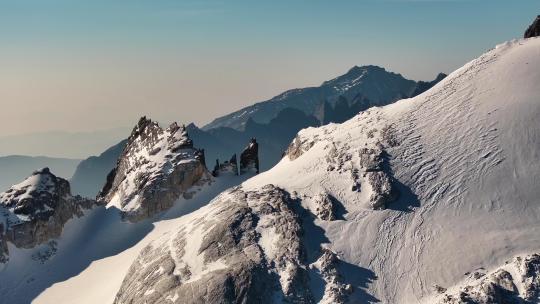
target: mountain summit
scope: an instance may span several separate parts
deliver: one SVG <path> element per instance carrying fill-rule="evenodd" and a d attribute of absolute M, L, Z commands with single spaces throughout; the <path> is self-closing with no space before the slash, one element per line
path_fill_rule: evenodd
<path fill-rule="evenodd" d="M 0 194 L 0 265 L 9 260 L 7 243 L 11 243 L 17 248 L 32 248 L 46 243 L 60 236 L 66 222 L 72 218 L 82 216 L 84 210 L 96 207 L 95 201 L 71 195 L 70 186 L 68 181 L 55 175 L 47 167 L 37 171 L 20 183 L 12 186 L 6 191 Z M 54 241 L 47 250 L 47 256 L 33 256 L 34 259 L 46 260 L 55 250 Z"/>
<path fill-rule="evenodd" d="M 260 102 L 214 120 L 202 129 L 207 130 L 219 127 L 228 127 L 239 130 L 243 130 L 247 121 L 251 118 L 258 123 L 267 123 L 277 116 L 284 108 L 294 108 L 302 111 L 307 115 L 314 115 L 322 103 L 328 102 L 332 105 L 342 96 L 349 100 L 353 100 L 361 96 L 371 105 L 382 106 L 403 98 L 411 97 L 417 88 L 418 83 L 412 80 L 405 79 L 402 75 L 390 72 L 381 67 L 370 65 L 366 66 L 355 66 L 346 73 L 331 80 L 325 81 L 318 87 L 311 87 L 289 90 L 266 101 Z"/>
<path fill-rule="evenodd" d="M 540 40 L 531 39 L 505 43 L 460 68 L 424 94 L 383 107 L 370 109 L 343 123 L 301 130 L 286 154 L 276 166 L 219 195 L 207 206 L 179 220 L 177 228 L 166 236 L 150 243 L 132 264 L 116 296 L 115 303 L 158 303 L 181 298 L 184 304 L 221 301 L 228 303 L 524 303 L 537 302 L 540 291 L 539 242 L 540 206 L 537 182 L 540 178 L 540 155 L 535 151 L 539 143 L 540 84 Z"/>
<path fill-rule="evenodd" d="M 135 221 L 146 218 L 171 207 L 175 200 L 181 196 L 190 197 L 189 189 L 195 185 L 201 185 L 209 181 L 211 177 L 205 165 L 204 151 L 195 149 L 185 127 L 174 123 L 164 130 L 156 123 L 143 116 L 134 128 L 121 155 L 118 160 L 116 168 L 111 171 L 107 178 L 107 182 L 98 196 L 98 200 L 104 202 L 109 206 L 115 206 L 123 212 L 125 217 Z"/>

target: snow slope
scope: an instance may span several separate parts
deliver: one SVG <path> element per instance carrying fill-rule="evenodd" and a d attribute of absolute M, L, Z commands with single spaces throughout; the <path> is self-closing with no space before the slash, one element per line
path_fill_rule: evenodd
<path fill-rule="evenodd" d="M 52 256 L 45 262 L 41 262 L 34 257 L 51 250 L 47 244 L 31 249 L 19 249 L 9 244 L 10 261 L 0 273 L 0 303 L 85 303 L 111 303 L 131 263 L 145 245 L 181 224 L 185 220 L 182 216 L 200 208 L 225 189 L 240 183 L 250 175 L 216 178 L 211 184 L 192 189 L 195 193 L 192 199 L 180 198 L 171 209 L 154 217 L 135 223 L 123 221 L 121 211 L 116 208 L 99 207 L 85 212 L 84 216 L 67 222 L 60 237 L 54 240 L 55 246 Z"/>
<path fill-rule="evenodd" d="M 259 216 L 270 210 L 293 212 L 291 224 L 298 223 L 303 233 L 302 239 L 307 261 L 300 254 L 294 255 L 293 269 L 309 269 L 309 295 L 317 302 L 337 302 L 346 299 L 353 303 L 430 303 L 442 286 L 452 292 L 469 279 L 466 274 L 480 268 L 497 269 L 516 256 L 540 252 L 540 157 L 538 150 L 540 142 L 540 39 L 508 41 L 460 68 L 430 90 L 418 96 L 381 108 L 373 108 L 342 124 L 302 130 L 288 155 L 272 169 L 243 182 L 241 189 L 250 197 L 248 214 Z M 0 278 L 0 285 L 11 299 L 25 291 L 45 290 L 35 299 L 34 303 L 105 303 L 113 301 L 123 281 L 130 283 L 134 278 L 126 275 L 130 267 L 144 261 L 146 250 L 138 254 L 149 243 L 155 250 L 185 249 L 183 262 L 195 269 L 194 281 L 209 272 L 222 273 L 230 264 L 200 264 L 201 250 L 194 249 L 202 237 L 191 223 L 216 227 L 215 210 L 225 210 L 229 200 L 226 192 L 208 205 L 186 216 L 158 221 L 148 226 L 117 221 L 111 226 L 98 217 L 92 226 L 77 225 L 59 246 L 71 246 L 64 257 L 57 256 L 36 272 L 36 268 L 10 264 Z M 264 218 L 248 231 L 258 242 L 255 252 L 262 252 L 268 261 L 284 252 L 284 248 L 275 245 L 275 240 L 298 240 L 298 235 L 277 235 Z M 387 198 L 382 205 L 385 209 L 374 209 L 373 199 L 385 191 L 369 177 L 375 172 L 384 172 L 391 187 L 400 193 L 399 199 Z M 289 193 L 294 200 L 278 203 L 284 207 L 262 210 L 267 183 L 277 186 Z M 108 254 L 87 258 L 78 268 L 59 275 L 65 265 L 75 261 L 81 248 L 98 253 L 97 246 L 112 248 Z M 364 149 L 379 151 L 382 158 L 378 171 L 366 164 Z M 169 215 L 174 218 L 205 204 L 214 194 L 196 195 L 191 208 Z M 164 238 L 172 240 L 178 231 L 183 231 L 188 245 L 159 247 Z M 128 227 L 150 227 L 131 242 L 115 249 L 116 241 L 132 238 L 136 234 L 116 225 Z M 276 268 L 282 286 L 290 286 L 289 268 Z M 99 227 L 93 242 L 86 242 L 76 234 Z M 25 288 L 21 284 L 20 269 L 25 269 L 28 278 L 38 277 Z M 141 297 L 153 295 L 157 290 L 143 285 L 137 291 Z M 313 222 L 305 221 L 298 209 L 319 215 Z M 313 244 L 324 246 L 323 254 L 313 262 Z M 59 277 L 52 286 L 42 283 L 47 274 Z M 249 251 L 238 244 L 237 253 Z M 319 212 L 329 205 L 331 212 Z M 172 292 L 169 301 L 178 300 Z"/>
<path fill-rule="evenodd" d="M 321 192 L 328 192 L 338 199 L 347 211 L 344 221 L 318 222 L 326 232 L 331 248 L 346 262 L 372 270 L 378 276 L 368 287 L 368 293 L 384 303 L 415 303 L 434 292 L 433 285 L 449 287 L 459 282 L 465 273 L 480 267 L 491 268 L 500 266 L 514 255 L 540 251 L 540 156 L 538 152 L 540 139 L 540 38 L 506 42 L 456 71 L 430 90 L 419 96 L 381 108 L 373 108 L 342 124 L 302 130 L 299 134 L 300 141 L 305 143 L 302 155 L 293 161 L 286 157 L 272 169 L 243 183 L 245 188 L 254 189 L 270 183 L 307 198 Z M 355 181 L 352 172 L 358 166 L 359 149 L 366 147 L 383 146 L 396 184 L 402 197 L 383 211 L 371 210 L 368 203 L 369 187 L 358 192 L 350 190 Z M 328 170 L 336 161 L 336 155 L 344 170 Z M 391 134 L 390 144 L 384 138 L 383 129 Z"/>

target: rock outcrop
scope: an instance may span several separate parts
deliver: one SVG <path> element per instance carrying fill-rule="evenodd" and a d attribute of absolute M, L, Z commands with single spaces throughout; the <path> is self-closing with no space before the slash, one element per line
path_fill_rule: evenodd
<path fill-rule="evenodd" d="M 385 209 L 389 203 L 393 202 L 398 198 L 398 194 L 392 182 L 392 178 L 383 168 L 383 155 L 384 151 L 378 148 L 362 148 L 359 152 L 359 159 L 360 167 L 363 172 L 363 177 L 365 177 L 368 182 L 368 184 L 371 188 L 371 194 L 369 200 L 373 209 Z"/>
<path fill-rule="evenodd" d="M 322 192 L 317 195 L 313 198 L 314 208 L 313 213 L 320 219 L 326 221 L 332 221 L 336 219 L 336 207 L 334 203 L 336 199 L 329 194 L 330 193 Z"/>
<path fill-rule="evenodd" d="M 316 141 L 311 139 L 312 138 L 307 138 L 299 136 L 296 136 L 290 144 L 284 153 L 288 158 L 292 161 L 296 159 L 302 155 L 307 151 L 314 145 Z"/>
<path fill-rule="evenodd" d="M 338 304 L 347 303 L 349 296 L 353 291 L 352 285 L 345 283 L 338 270 L 338 266 L 340 262 L 336 254 L 327 248 L 322 248 L 320 256 L 315 263 L 310 264 L 310 268 L 317 269 L 325 283 L 324 296 L 319 303 Z"/>
<path fill-rule="evenodd" d="M 530 38 L 540 36 L 540 15 L 538 15 L 531 25 L 528 28 L 525 32 L 524 37 L 525 38 Z"/>
<path fill-rule="evenodd" d="M 445 288 L 437 286 L 436 290 L 442 293 L 437 303 L 442 304 L 474 303 L 481 304 L 516 303 L 538 303 L 540 296 L 540 255 L 536 254 L 526 256 L 519 256 L 508 262 L 503 266 L 496 270 L 488 274 L 480 271 L 476 271 L 468 275 L 464 285 L 447 292 Z"/>
<path fill-rule="evenodd" d="M 301 239 L 303 232 L 299 217 L 291 207 L 294 203 L 288 194 L 281 189 L 269 185 L 257 191 L 245 191 L 239 187 L 224 193 L 212 201 L 210 213 L 201 213 L 181 227 L 175 234 L 153 242 L 143 250 L 128 272 L 116 297 L 115 303 L 164 303 L 178 299 L 183 303 L 313 303 L 308 284 L 308 276 L 304 250 Z"/>
<path fill-rule="evenodd" d="M 0 262 L 6 262 L 8 254 L 6 242 L 10 242 L 18 248 L 32 248 L 60 236 L 65 223 L 75 216 L 79 217 L 83 215 L 83 210 L 92 208 L 96 205 L 95 201 L 71 195 L 69 181 L 56 176 L 46 167 L 35 172 L 22 182 L 0 194 Z"/>
<path fill-rule="evenodd" d="M 258 148 L 258 144 L 255 138 L 252 138 L 250 142 L 246 148 L 242 151 L 240 158 L 240 170 L 241 174 L 248 172 L 252 172 L 259 173 L 259 165 Z"/>
<path fill-rule="evenodd" d="M 162 129 L 158 124 L 143 116 L 133 130 L 122 153 L 117 162 L 116 168 L 111 171 L 107 178 L 107 182 L 98 196 L 97 200 L 116 207 L 121 210 L 125 218 L 131 221 L 137 221 L 154 215 L 171 207 L 180 196 L 190 197 L 189 189 L 194 186 L 203 184 L 209 181 L 211 177 L 204 163 L 204 151 L 194 148 L 185 128 L 174 123 L 166 129 Z"/>

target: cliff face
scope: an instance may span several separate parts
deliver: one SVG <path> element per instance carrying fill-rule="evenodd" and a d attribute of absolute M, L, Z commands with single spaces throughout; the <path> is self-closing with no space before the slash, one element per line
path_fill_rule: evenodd
<path fill-rule="evenodd" d="M 164 130 L 155 122 L 143 117 L 134 128 L 121 155 L 118 160 L 116 168 L 112 170 L 108 177 L 105 185 L 98 195 L 98 201 L 104 202 L 109 206 L 115 206 L 123 212 L 124 217 L 132 221 L 137 221 L 154 215 L 171 207 L 180 196 L 188 197 L 192 194 L 188 191 L 192 186 L 201 185 L 210 181 L 211 177 L 204 164 L 204 151 L 194 148 L 185 128 L 174 123 Z"/>
<path fill-rule="evenodd" d="M 94 201 L 71 195 L 69 181 L 53 175 L 47 167 L 35 172 L 22 182 L 0 194 L 0 263 L 8 261 L 7 241 L 19 248 L 32 248 L 60 236 L 65 223 L 75 216 L 79 217 L 83 215 L 83 210 L 91 208 L 96 205 Z"/>

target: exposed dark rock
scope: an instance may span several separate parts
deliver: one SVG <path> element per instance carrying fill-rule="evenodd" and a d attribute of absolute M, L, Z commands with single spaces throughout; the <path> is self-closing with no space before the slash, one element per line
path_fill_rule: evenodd
<path fill-rule="evenodd" d="M 531 254 L 533 255 L 522 258 L 518 258 L 517 261 L 519 269 L 523 272 L 523 282 L 525 289 L 525 299 L 528 301 L 532 301 L 540 299 L 540 255 L 536 254 Z"/>
<path fill-rule="evenodd" d="M 258 144 L 255 138 L 252 138 L 248 146 L 242 151 L 240 158 L 240 170 L 241 174 L 251 171 L 254 171 L 255 173 L 259 173 L 259 163 L 258 148 Z"/>
<path fill-rule="evenodd" d="M 304 138 L 299 137 L 301 136 L 296 136 L 289 146 L 285 152 L 285 156 L 286 154 L 288 156 L 290 160 L 295 160 L 311 148 L 315 143 L 314 141 Z"/>
<path fill-rule="evenodd" d="M 395 201 L 398 197 L 398 193 L 394 188 L 391 181 L 389 176 L 385 172 L 381 171 L 377 171 L 375 172 L 370 172 L 366 173 L 368 181 L 372 189 L 372 193 L 370 197 L 370 203 L 373 209 L 385 209 L 389 203 Z"/>
<path fill-rule="evenodd" d="M 329 221 L 335 220 L 337 216 L 336 215 L 336 207 L 334 204 L 335 199 L 329 193 L 323 192 L 315 196 L 314 199 L 315 208 L 314 212 L 317 217 L 322 220 Z"/>
<path fill-rule="evenodd" d="M 228 173 L 231 174 L 238 175 L 238 167 L 237 158 L 236 154 L 234 154 L 229 161 L 225 161 L 224 163 L 220 163 L 218 158 L 217 160 L 216 158 L 216 164 L 211 174 L 215 177 Z"/>
<path fill-rule="evenodd" d="M 394 185 L 392 176 L 384 169 L 384 151 L 378 147 L 376 148 L 361 148 L 359 154 L 359 161 L 360 167 L 363 172 L 363 175 L 371 188 L 372 193 L 369 199 L 369 203 L 373 209 L 384 209 L 392 202 L 398 199 L 399 193 Z"/>
<path fill-rule="evenodd" d="M 118 160 L 116 168 L 107 176 L 107 182 L 98 196 L 98 200 L 118 207 L 123 212 L 124 217 L 132 221 L 137 221 L 154 215 L 171 207 L 175 201 L 194 185 L 199 185 L 208 181 L 211 176 L 204 164 L 204 151 L 193 148 L 193 141 L 189 138 L 186 128 L 173 123 L 167 129 L 163 129 L 156 123 L 143 116 L 133 130 L 121 155 Z"/>
<path fill-rule="evenodd" d="M 360 165 L 364 170 L 366 172 L 382 171 L 382 166 L 383 160 L 381 154 L 382 154 L 380 150 L 371 148 L 362 148 L 359 153 Z"/>
<path fill-rule="evenodd" d="M 530 38 L 540 36 L 540 16 L 539 14 L 530 26 L 529 26 L 525 32 L 524 37 L 525 38 Z"/>

